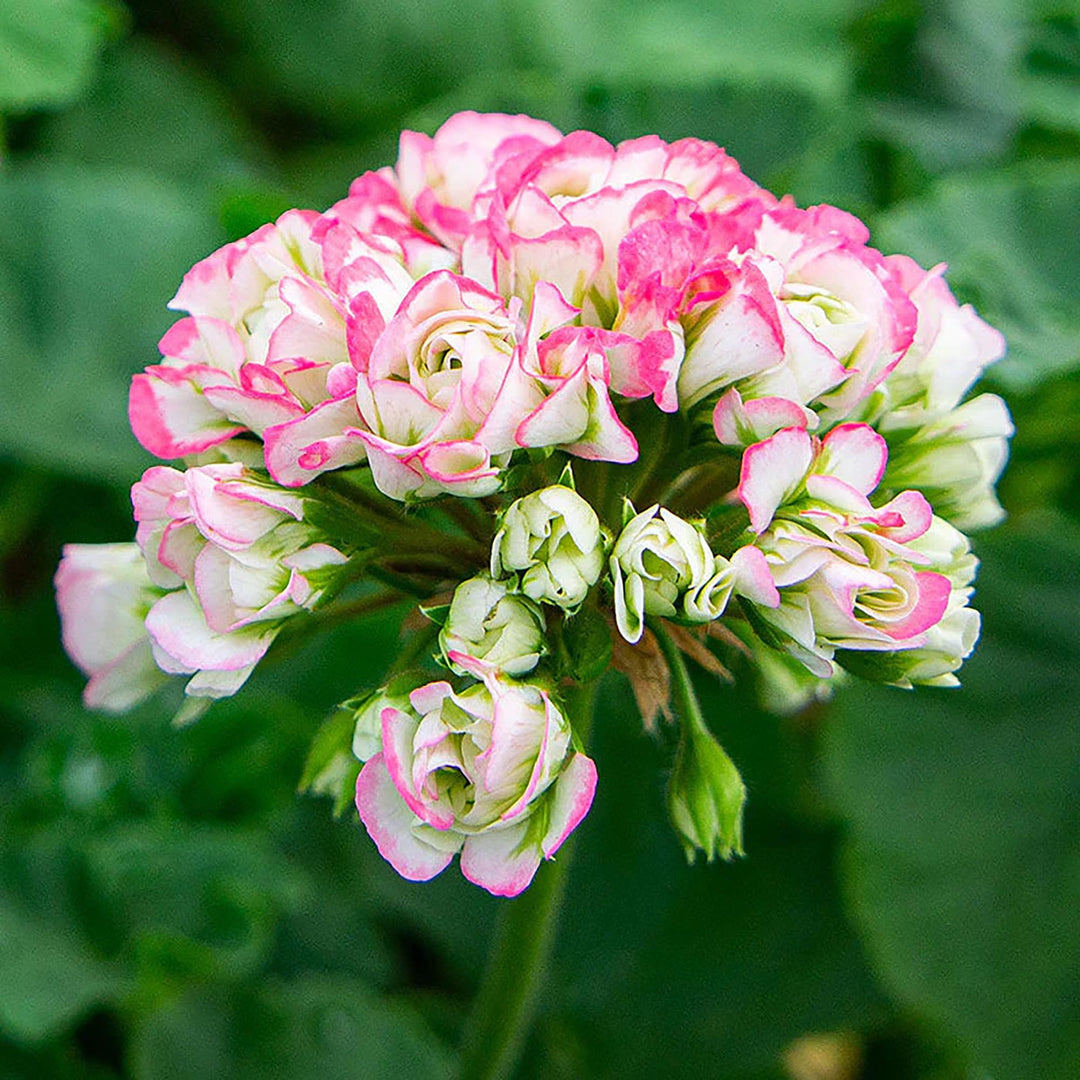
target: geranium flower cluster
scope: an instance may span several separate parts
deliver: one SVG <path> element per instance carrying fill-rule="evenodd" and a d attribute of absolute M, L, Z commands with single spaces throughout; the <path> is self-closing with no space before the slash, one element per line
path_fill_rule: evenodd
<path fill-rule="evenodd" d="M 804 209 L 757 186 L 720 147 L 695 139 L 642 138 L 619 144 L 524 117 L 458 113 L 431 136 L 404 132 L 397 166 L 362 175 L 327 212 L 294 211 L 210 255 L 187 273 L 171 306 L 185 313 L 160 342 L 161 362 L 133 377 L 129 420 L 147 451 L 184 467 L 153 465 L 133 488 L 135 544 L 68 546 L 56 578 L 66 648 L 89 677 L 88 705 L 127 709 L 169 674 L 186 674 L 190 700 L 234 694 L 279 635 L 411 597 L 422 603 L 430 633 L 414 622 L 386 687 L 358 697 L 333 722 L 347 740 L 318 739 L 312 787 L 353 783 L 358 814 L 384 856 L 407 878 L 429 879 L 459 854 L 464 875 L 498 895 L 518 894 L 589 810 L 597 777 L 574 704 L 615 658 L 632 680 L 663 656 L 684 730 L 668 800 L 687 851 L 738 852 L 742 781 L 702 720 L 682 660 L 738 647 L 796 700 L 827 688 L 840 667 L 895 685 L 952 685 L 980 630 L 970 599 L 976 563 L 962 530 L 991 525 L 1002 515 L 992 487 L 1004 464 L 1011 420 L 1000 398 L 968 391 L 1005 348 L 1001 336 L 951 295 L 942 271 L 873 250 L 861 221 L 829 205 Z"/>

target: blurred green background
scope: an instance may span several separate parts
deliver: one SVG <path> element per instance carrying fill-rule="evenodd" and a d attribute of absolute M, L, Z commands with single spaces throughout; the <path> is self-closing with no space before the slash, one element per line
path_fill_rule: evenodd
<path fill-rule="evenodd" d="M 688 869 L 662 812 L 670 746 L 643 734 L 626 687 L 613 679 L 593 742 L 602 785 L 580 835 L 551 970 L 519 1075 L 527 1078 L 730 1077 L 739 1080 L 1073 1080 L 1080 1075 L 1080 312 L 1080 6 L 1061 0 L 772 0 L 599 0 L 584 7 L 569 0 L 128 0 L 0 0 L 0 832 L 0 1076 L 74 1080 L 445 1076 L 481 971 L 497 903 L 450 871 L 426 887 L 400 881 L 351 817 L 334 823 L 325 802 L 294 794 L 309 738 L 333 703 L 378 680 L 395 651 L 401 612 L 337 633 L 258 673 L 244 693 L 184 731 L 171 729 L 168 699 L 118 719 L 82 712 L 79 677 L 60 652 L 50 581 L 63 542 L 129 538 L 128 487 L 149 462 L 126 428 L 126 386 L 172 318 L 164 306 L 191 262 L 293 205 L 326 207 L 361 170 L 392 162 L 402 126 L 429 131 L 458 109 L 522 111 L 609 137 L 698 135 L 722 143 L 757 180 L 806 204 L 828 200 L 868 218 L 878 247 L 950 264 L 953 289 L 1008 334 L 1011 352 L 988 379 L 1013 407 L 1019 429 L 1002 493 L 1010 521 L 977 541 L 984 639 L 959 692 L 850 688 L 830 704 L 781 720 L 757 709 L 748 679 L 738 691 L 701 680 L 714 729 L 744 770 L 750 792 L 745 861 Z"/>

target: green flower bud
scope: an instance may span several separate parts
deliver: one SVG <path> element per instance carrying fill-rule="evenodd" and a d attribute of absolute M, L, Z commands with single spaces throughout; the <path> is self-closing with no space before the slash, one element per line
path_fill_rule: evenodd
<path fill-rule="evenodd" d="M 460 584 L 455 591 L 439 640 L 441 650 L 449 666 L 460 675 L 468 673 L 451 659 L 451 654 L 456 653 L 479 660 L 510 676 L 521 676 L 534 669 L 545 649 L 545 625 L 542 611 L 534 601 L 510 591 L 506 583 L 495 581 L 485 575 L 472 578 Z"/>
<path fill-rule="evenodd" d="M 667 795 L 668 810 L 673 824 L 680 836 L 688 861 L 693 862 L 697 851 L 703 851 L 710 862 L 719 854 L 725 861 L 742 854 L 742 818 L 746 792 L 739 771 L 725 751 L 703 726 L 687 721 L 684 726 Z"/>
<path fill-rule="evenodd" d="M 491 574 L 496 580 L 520 573 L 519 591 L 534 601 L 550 603 L 569 611 L 575 611 L 586 598 L 589 589 L 598 580 L 604 565 L 605 543 L 599 520 L 591 506 L 571 488 L 560 484 L 541 489 L 515 501 L 507 511 L 492 546 Z"/>

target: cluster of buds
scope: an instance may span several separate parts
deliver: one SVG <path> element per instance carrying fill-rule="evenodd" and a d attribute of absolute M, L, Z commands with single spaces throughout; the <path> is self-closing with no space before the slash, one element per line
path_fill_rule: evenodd
<path fill-rule="evenodd" d="M 519 893 L 589 810 L 597 777 L 574 704 L 615 658 L 624 673 L 664 656 L 682 729 L 668 805 L 687 852 L 729 855 L 741 849 L 742 780 L 703 719 L 683 663 L 739 641 L 777 702 L 825 693 L 840 669 L 903 687 L 952 685 L 980 630 L 970 602 L 976 563 L 963 532 L 1001 518 L 993 490 L 1012 429 L 1002 400 L 970 389 L 1005 347 L 1001 336 L 953 297 L 939 268 L 876 252 L 861 221 L 829 205 L 802 209 L 754 184 L 721 148 L 698 140 L 635 139 L 615 147 L 588 131 L 565 135 L 534 118 L 459 113 L 431 136 L 405 132 L 396 166 L 365 174 L 326 212 L 294 211 L 210 255 L 186 274 L 171 306 L 185 313 L 160 342 L 162 362 L 133 377 L 129 413 L 135 435 L 149 452 L 185 467 L 153 466 L 134 487 L 135 544 L 68 546 L 56 578 L 66 648 L 89 677 L 87 704 L 124 710 L 179 673 L 194 702 L 236 693 L 287 623 L 298 631 L 413 596 L 430 619 L 382 688 L 350 703 L 332 759 L 315 786 L 353 782 L 358 813 L 382 854 L 408 879 L 430 879 L 459 854 L 464 875 L 500 896 Z"/>

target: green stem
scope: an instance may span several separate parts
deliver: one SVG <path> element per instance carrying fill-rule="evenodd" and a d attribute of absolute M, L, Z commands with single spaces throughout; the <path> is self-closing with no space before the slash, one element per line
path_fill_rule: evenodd
<path fill-rule="evenodd" d="M 532 884 L 521 897 L 504 902 L 499 913 L 487 969 L 466 1027 L 459 1074 L 462 1080 L 502 1080 L 512 1075 L 532 1022 L 555 934 L 572 848 L 572 839 L 563 845 L 558 857 L 540 868 Z M 582 743 L 586 743 L 592 722 L 598 682 L 574 687 L 566 696 L 567 712 Z"/>
<path fill-rule="evenodd" d="M 682 653 L 670 636 L 659 623 L 650 622 L 650 628 L 656 637 L 669 668 L 673 696 L 677 710 L 683 722 L 695 731 L 710 734 Z"/>

